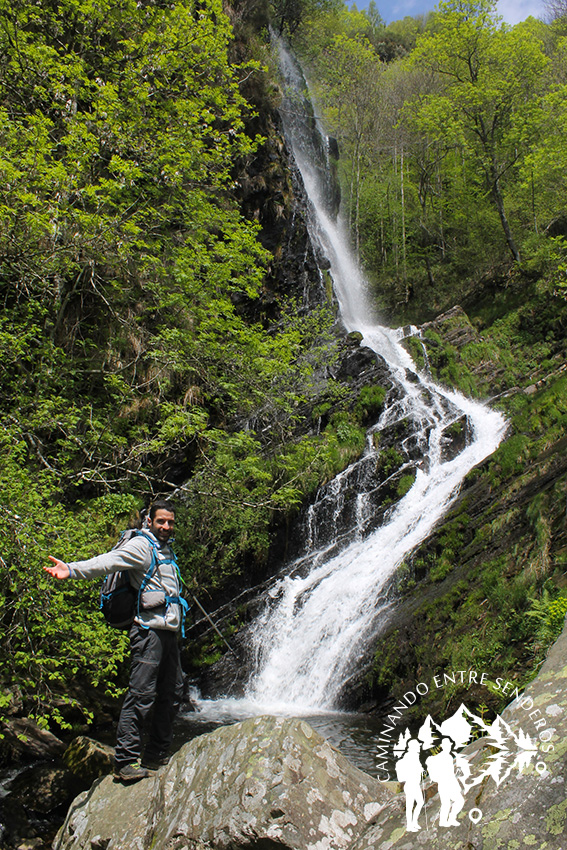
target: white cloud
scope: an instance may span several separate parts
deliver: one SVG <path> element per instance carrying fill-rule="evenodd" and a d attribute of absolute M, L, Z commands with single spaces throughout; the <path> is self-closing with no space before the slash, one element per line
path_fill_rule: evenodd
<path fill-rule="evenodd" d="M 530 16 L 538 18 L 544 17 L 545 11 L 543 0 L 499 0 L 497 7 L 497 11 L 504 19 L 508 23 L 512 25 L 524 20 Z"/>

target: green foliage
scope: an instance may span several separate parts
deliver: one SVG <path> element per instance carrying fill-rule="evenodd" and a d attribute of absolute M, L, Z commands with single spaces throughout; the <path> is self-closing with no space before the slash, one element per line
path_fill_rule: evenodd
<path fill-rule="evenodd" d="M 428 363 L 433 375 L 444 385 L 450 387 L 455 387 L 465 394 L 473 396 L 477 394 L 475 382 L 468 367 L 463 363 L 462 354 L 452 345 L 446 342 L 435 332 L 429 329 L 425 332 L 425 342 L 427 343 Z"/>
<path fill-rule="evenodd" d="M 540 278 L 540 286 L 546 289 L 555 297 L 567 298 L 567 243 L 564 236 L 549 237 L 545 242 L 533 239 L 533 249 L 526 263 L 527 270 L 536 273 Z"/>
<path fill-rule="evenodd" d="M 454 566 L 454 562 L 445 556 L 442 556 L 431 569 L 429 574 L 430 578 L 433 582 L 438 582 L 443 580 L 452 570 Z"/>
<path fill-rule="evenodd" d="M 495 482 L 497 475 L 501 474 L 506 477 L 522 471 L 526 459 L 525 450 L 529 443 L 528 438 L 520 434 L 511 437 L 501 444 L 495 453 L 491 464 Z"/>
<path fill-rule="evenodd" d="M 91 720 L 93 704 L 97 699 L 112 698 L 121 693 L 123 665 L 128 649 L 127 635 L 110 630 L 98 612 L 98 588 L 92 584 L 54 581 L 43 570 L 49 553 L 70 560 L 72 555 L 88 557 L 112 544 L 137 511 L 138 503 L 132 496 L 105 495 L 68 513 L 58 501 L 51 501 L 45 495 L 55 491 L 49 473 L 25 476 L 15 459 L 19 449 L 3 443 L 4 468 L 0 483 L 2 525 L 0 571 L 0 596 L 3 602 L 0 684 L 16 686 L 23 692 L 27 712 L 39 719 L 49 719 L 65 729 L 69 724 L 68 717 L 78 710 L 86 721 Z"/>
<path fill-rule="evenodd" d="M 111 698 L 120 692 L 127 638 L 105 627 L 97 611 L 98 588 L 85 583 L 55 582 L 42 571 L 48 551 L 66 559 L 86 557 L 110 547 L 134 510 L 187 479 L 185 515 L 180 515 L 180 552 L 187 577 L 194 573 L 213 590 L 241 577 L 244 564 L 262 565 L 268 551 L 270 522 L 295 511 L 308 494 L 345 462 L 361 444 L 356 422 L 338 423 L 318 438 L 298 440 L 296 430 L 303 406 L 320 403 L 326 385 L 312 376 L 322 363 L 332 364 L 337 350 L 329 330 L 334 318 L 329 309 L 302 311 L 273 301 L 269 309 L 278 324 L 267 321 L 262 304 L 270 255 L 259 243 L 260 224 L 242 216 L 236 197 L 238 177 L 263 141 L 252 134 L 253 110 L 243 96 L 241 82 L 261 79 L 258 62 L 233 63 L 233 32 L 220 0 L 181 0 L 168 4 L 63 1 L 53 4 L 0 1 L 0 299 L 0 364 L 3 468 L 0 472 L 3 530 L 0 582 L 5 639 L 0 652 L 0 690 L 8 680 L 22 691 L 26 711 L 64 725 L 79 712 L 88 720 L 98 695 Z"/>
<path fill-rule="evenodd" d="M 342 406 L 342 403 L 350 399 L 351 393 L 347 386 L 336 381 L 330 381 L 325 388 L 319 395 L 319 399 L 317 405 L 313 408 L 312 417 L 314 420 L 318 419 L 328 413 L 329 411 L 337 406 Z"/>
<path fill-rule="evenodd" d="M 258 409 L 282 372 L 289 374 L 306 331 L 294 327 L 277 339 L 240 317 L 236 303 L 259 296 L 267 255 L 257 241 L 258 226 L 243 219 L 230 195 L 234 162 L 251 154 L 258 143 L 243 132 L 249 108 L 239 92 L 237 74 L 254 72 L 254 67 L 234 68 L 229 63 L 230 25 L 217 0 L 196 5 L 189 0 L 150 10 L 129 1 L 121 6 L 62 3 L 52 8 L 42 4 L 0 3 L 0 40 L 6 60 L 0 72 L 3 84 L 0 168 L 3 177 L 0 204 L 0 292 L 6 308 L 0 327 L 2 406 L 16 440 L 24 440 L 40 466 L 58 473 L 62 487 L 82 493 L 87 485 L 100 491 L 128 482 L 142 490 L 155 469 L 173 451 L 182 451 L 205 430 L 211 416 L 224 418 Z"/>
<path fill-rule="evenodd" d="M 387 392 L 385 388 L 377 385 L 363 387 L 360 392 L 353 411 L 357 419 L 362 423 L 370 421 L 377 421 L 382 411 Z"/>
<path fill-rule="evenodd" d="M 308 436 L 282 446 L 267 456 L 257 437 L 249 432 L 232 433 L 209 430 L 206 460 L 183 488 L 184 498 L 179 514 L 179 528 L 177 534 L 184 572 L 212 590 L 234 590 L 242 581 L 243 572 L 248 582 L 259 575 L 269 552 L 274 523 L 293 516 L 320 484 L 331 478 L 359 455 L 364 447 L 365 434 L 346 412 L 336 412 L 320 436 Z"/>
<path fill-rule="evenodd" d="M 399 451 L 394 447 L 389 447 L 380 452 L 378 463 L 380 469 L 385 477 L 389 476 L 394 472 L 398 470 L 403 463 L 403 458 Z"/>
<path fill-rule="evenodd" d="M 526 612 L 526 616 L 533 617 L 537 624 L 535 638 L 542 648 L 546 648 L 560 636 L 565 624 L 565 616 L 567 612 L 567 597 L 561 594 L 553 593 L 548 587 L 544 587 L 541 597 L 532 599 L 530 609 Z"/>

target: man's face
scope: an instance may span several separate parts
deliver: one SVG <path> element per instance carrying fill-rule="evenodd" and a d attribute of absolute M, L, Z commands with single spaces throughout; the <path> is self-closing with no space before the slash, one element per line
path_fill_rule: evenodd
<path fill-rule="evenodd" d="M 175 516 L 173 512 L 165 509 L 160 508 L 156 512 L 152 520 L 151 518 L 149 524 L 149 529 L 161 543 L 167 543 L 174 530 Z"/>

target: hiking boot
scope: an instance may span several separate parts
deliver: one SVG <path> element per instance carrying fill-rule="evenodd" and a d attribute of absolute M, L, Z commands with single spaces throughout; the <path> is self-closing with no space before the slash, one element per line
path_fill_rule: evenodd
<path fill-rule="evenodd" d="M 148 754 L 143 757 L 141 764 L 143 768 L 154 771 L 159 769 L 159 768 L 169 763 L 170 757 L 166 755 L 158 756 Z"/>
<path fill-rule="evenodd" d="M 132 763 L 126 764 L 120 767 L 115 767 L 114 774 L 114 779 L 127 783 L 135 782 L 150 776 L 149 772 L 146 768 L 141 766 L 140 761 Z"/>

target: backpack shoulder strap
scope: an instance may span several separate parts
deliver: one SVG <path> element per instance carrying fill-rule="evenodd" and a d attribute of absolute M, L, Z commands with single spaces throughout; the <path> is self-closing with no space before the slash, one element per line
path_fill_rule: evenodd
<path fill-rule="evenodd" d="M 151 552 L 151 559 L 150 564 L 144 575 L 138 591 L 137 600 L 137 614 L 140 614 L 141 597 L 144 590 L 151 578 L 153 574 L 158 562 L 156 553 L 158 548 L 157 544 L 142 530 L 138 529 L 137 532 L 137 536 L 144 538 L 150 546 Z"/>
<path fill-rule="evenodd" d="M 160 546 L 142 530 L 138 530 L 138 534 L 146 539 L 152 548 L 152 558 L 151 563 L 144 577 L 138 593 L 138 602 L 137 606 L 138 614 L 140 613 L 140 604 L 142 592 L 148 583 L 153 573 L 155 567 L 159 566 L 159 560 L 157 556 Z M 180 605 L 181 611 L 181 627 L 182 637 L 185 637 L 185 618 L 189 609 L 188 603 L 181 595 L 173 596 L 166 594 L 165 597 L 166 607 L 173 603 Z M 170 543 L 171 558 L 166 559 L 165 563 L 172 563 L 176 572 L 180 589 L 182 585 L 182 580 L 174 551 Z"/>

